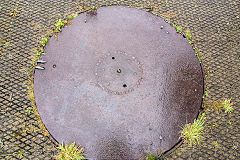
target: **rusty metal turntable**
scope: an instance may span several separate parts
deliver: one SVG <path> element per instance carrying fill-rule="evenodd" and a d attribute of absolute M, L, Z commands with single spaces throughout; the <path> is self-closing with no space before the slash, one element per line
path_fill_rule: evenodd
<path fill-rule="evenodd" d="M 74 142 L 83 146 L 89 159 L 138 159 L 150 152 L 155 154 L 169 149 L 179 141 L 179 132 L 184 124 L 191 122 L 196 118 L 202 102 L 203 86 L 203 77 L 201 67 L 193 50 L 186 39 L 160 17 L 139 9 L 113 6 L 115 7 L 104 7 L 97 10 L 95 14 L 83 13 L 73 20 L 73 24 L 63 29 L 57 38 L 51 38 L 45 49 L 47 54 L 42 58 L 48 62 L 44 66 L 46 70 L 35 70 L 34 90 L 37 108 L 44 124 L 53 137 L 59 142 L 69 143 Z"/>

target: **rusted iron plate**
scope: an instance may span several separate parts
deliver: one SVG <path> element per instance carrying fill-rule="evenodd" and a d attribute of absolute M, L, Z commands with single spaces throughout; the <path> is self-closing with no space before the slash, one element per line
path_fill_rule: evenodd
<path fill-rule="evenodd" d="M 179 139 L 181 127 L 188 122 L 192 122 L 197 115 L 201 105 L 203 89 L 203 78 L 200 64 L 187 40 L 161 18 L 145 11 L 132 8 L 116 7 L 106 7 L 98 9 L 96 14 L 83 13 L 73 20 L 73 24 L 65 28 L 58 34 L 58 38 L 51 38 L 46 47 L 46 55 L 42 58 L 48 62 L 44 64 L 45 70 L 35 70 L 34 90 L 37 108 L 44 124 L 54 138 L 59 142 L 69 143 L 74 142 L 83 146 L 86 150 L 87 158 L 94 159 L 136 159 L 141 158 L 148 152 L 155 153 L 162 152 L 169 149 L 177 143 Z"/>

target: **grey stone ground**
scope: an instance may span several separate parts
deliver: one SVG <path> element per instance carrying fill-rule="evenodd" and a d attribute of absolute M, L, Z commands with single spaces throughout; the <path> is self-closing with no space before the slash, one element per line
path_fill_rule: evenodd
<path fill-rule="evenodd" d="M 223 98 L 231 98 L 235 108 L 234 112 L 228 115 L 224 113 L 217 113 L 212 109 L 206 110 L 206 128 L 204 132 L 204 140 L 200 146 L 188 147 L 184 144 L 176 151 L 166 157 L 170 159 L 240 159 L 239 148 L 240 144 L 240 110 L 239 106 L 240 88 L 240 79 L 239 75 L 240 61 L 240 54 L 239 50 L 240 42 L 240 2 L 231 0 L 189 0 L 173 1 L 169 0 L 161 1 L 122 1 L 97 1 L 93 0 L 84 2 L 86 7 L 108 5 L 127 5 L 147 7 L 152 6 L 155 11 L 164 17 L 169 19 L 184 30 L 189 29 L 192 33 L 194 42 L 196 47 L 202 56 L 202 63 L 205 69 L 208 69 L 210 73 L 206 80 L 206 87 L 208 91 L 208 100 L 212 101 L 216 101 Z M 38 120 L 38 116 L 33 113 L 33 108 L 28 97 L 27 83 L 28 79 L 25 70 L 29 71 L 31 66 L 31 56 L 35 55 L 34 49 L 38 48 L 40 45 L 39 41 L 50 29 L 54 28 L 57 19 L 66 17 L 74 13 L 83 11 L 82 7 L 84 1 L 64 0 L 1 0 L 0 7 L 0 159 L 51 159 L 56 152 L 55 143 L 46 137 L 40 128 L 41 123 Z M 19 13 L 15 16 L 9 16 L 9 13 L 18 6 Z"/>

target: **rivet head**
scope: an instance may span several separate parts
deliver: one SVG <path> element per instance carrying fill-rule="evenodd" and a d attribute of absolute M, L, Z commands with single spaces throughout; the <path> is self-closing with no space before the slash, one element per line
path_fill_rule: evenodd
<path fill-rule="evenodd" d="M 121 69 L 118 68 L 117 71 L 117 73 L 121 73 Z"/>
<path fill-rule="evenodd" d="M 164 137 L 160 136 L 159 139 L 162 140 L 163 138 Z"/>

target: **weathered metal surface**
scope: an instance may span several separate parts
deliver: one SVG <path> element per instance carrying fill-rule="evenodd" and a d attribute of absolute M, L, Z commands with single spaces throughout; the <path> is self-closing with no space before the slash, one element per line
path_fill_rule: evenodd
<path fill-rule="evenodd" d="M 63 29 L 57 39 L 51 38 L 46 47 L 46 55 L 42 58 L 48 62 L 44 64 L 45 70 L 35 70 L 34 89 L 37 107 L 42 120 L 51 134 L 57 141 L 66 143 L 75 142 L 85 147 L 88 159 L 137 159 L 142 157 L 148 152 L 157 153 L 170 149 L 179 139 L 179 132 L 184 124 L 192 121 L 196 117 L 201 104 L 203 89 L 203 79 L 200 65 L 191 47 L 186 40 L 161 18 L 144 11 L 125 7 L 107 7 L 98 9 L 96 14 L 83 13 L 73 20 L 73 24 Z"/>

